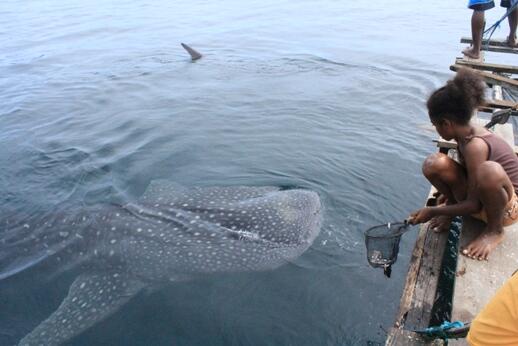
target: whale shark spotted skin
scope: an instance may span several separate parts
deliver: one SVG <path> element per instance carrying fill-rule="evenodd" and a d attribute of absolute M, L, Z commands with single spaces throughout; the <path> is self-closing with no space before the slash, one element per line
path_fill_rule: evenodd
<path fill-rule="evenodd" d="M 139 201 L 125 205 L 88 209 L 70 215 L 48 218 L 34 223 L 14 225 L 0 236 L 0 281 L 39 263 L 49 263 L 58 272 L 77 267 L 81 273 L 72 284 L 67 295 L 57 310 L 20 341 L 19 345 L 59 345 L 84 331 L 117 310 L 142 289 L 199 276 L 224 272 L 260 271 L 273 269 L 299 256 L 308 248 L 319 233 L 321 221 L 321 206 L 318 194 L 304 189 L 280 190 L 274 187 L 229 187 L 183 188 L 166 181 L 153 181 Z"/>

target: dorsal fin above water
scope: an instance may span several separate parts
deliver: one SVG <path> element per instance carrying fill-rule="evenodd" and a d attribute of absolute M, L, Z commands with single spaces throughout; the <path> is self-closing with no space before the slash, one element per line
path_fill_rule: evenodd
<path fill-rule="evenodd" d="M 202 56 L 203 55 L 189 46 L 183 43 L 181 43 L 182 47 L 188 52 L 191 57 L 192 60 L 194 61 L 200 59 Z"/>

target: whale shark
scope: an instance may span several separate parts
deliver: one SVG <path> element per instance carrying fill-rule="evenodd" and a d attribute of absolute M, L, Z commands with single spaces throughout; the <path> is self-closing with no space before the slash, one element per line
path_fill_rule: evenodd
<path fill-rule="evenodd" d="M 68 293 L 56 311 L 20 340 L 19 345 L 60 345 L 72 339 L 116 311 L 142 290 L 224 272 L 239 272 L 272 270 L 295 259 L 309 248 L 319 233 L 322 219 L 322 208 L 318 193 L 301 189 L 282 190 L 276 187 L 183 187 L 168 181 L 152 181 L 142 196 L 134 201 L 121 205 L 106 205 L 89 207 L 47 215 L 35 221 L 4 225 L 4 230 L 0 232 L 0 281 L 41 264 L 56 274 L 72 269 L 79 274 L 70 286 Z"/>

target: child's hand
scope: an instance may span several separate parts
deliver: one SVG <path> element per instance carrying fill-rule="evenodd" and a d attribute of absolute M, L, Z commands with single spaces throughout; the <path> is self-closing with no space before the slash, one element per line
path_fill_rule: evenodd
<path fill-rule="evenodd" d="M 435 216 L 433 212 L 433 209 L 429 207 L 425 207 L 425 208 L 420 209 L 411 213 L 408 219 L 408 223 L 412 224 L 413 225 L 427 222 L 428 221 L 433 217 Z"/>
<path fill-rule="evenodd" d="M 445 195 L 444 195 L 438 191 L 436 191 L 433 195 L 433 196 L 435 199 L 435 204 L 433 205 L 439 206 L 437 205 L 447 204 L 448 201 Z"/>
<path fill-rule="evenodd" d="M 445 196 L 441 194 L 437 197 L 437 203 L 436 205 L 438 206 L 443 204 L 447 204 L 448 200 L 447 200 L 446 196 Z"/>

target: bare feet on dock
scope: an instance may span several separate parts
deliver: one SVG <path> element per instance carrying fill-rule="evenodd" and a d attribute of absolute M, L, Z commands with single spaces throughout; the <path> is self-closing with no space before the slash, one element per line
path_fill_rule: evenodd
<path fill-rule="evenodd" d="M 514 48 L 518 47 L 517 39 L 516 36 L 511 38 L 509 35 L 507 38 L 507 43 L 510 47 Z"/>
<path fill-rule="evenodd" d="M 475 239 L 466 247 L 462 250 L 462 254 L 473 259 L 483 260 L 487 260 L 490 252 L 492 252 L 503 239 L 504 238 L 504 234 L 503 230 L 497 231 L 488 231 L 486 230 Z"/>
<path fill-rule="evenodd" d="M 442 216 L 437 216 L 431 219 L 429 225 L 429 229 L 437 233 L 440 233 L 449 231 L 451 225 L 452 219 L 452 217 L 448 216 L 440 215 Z"/>
<path fill-rule="evenodd" d="M 472 47 L 467 48 L 462 51 L 463 54 L 470 58 L 475 59 L 479 59 L 480 56 L 480 52 L 476 50 L 471 46 Z"/>

